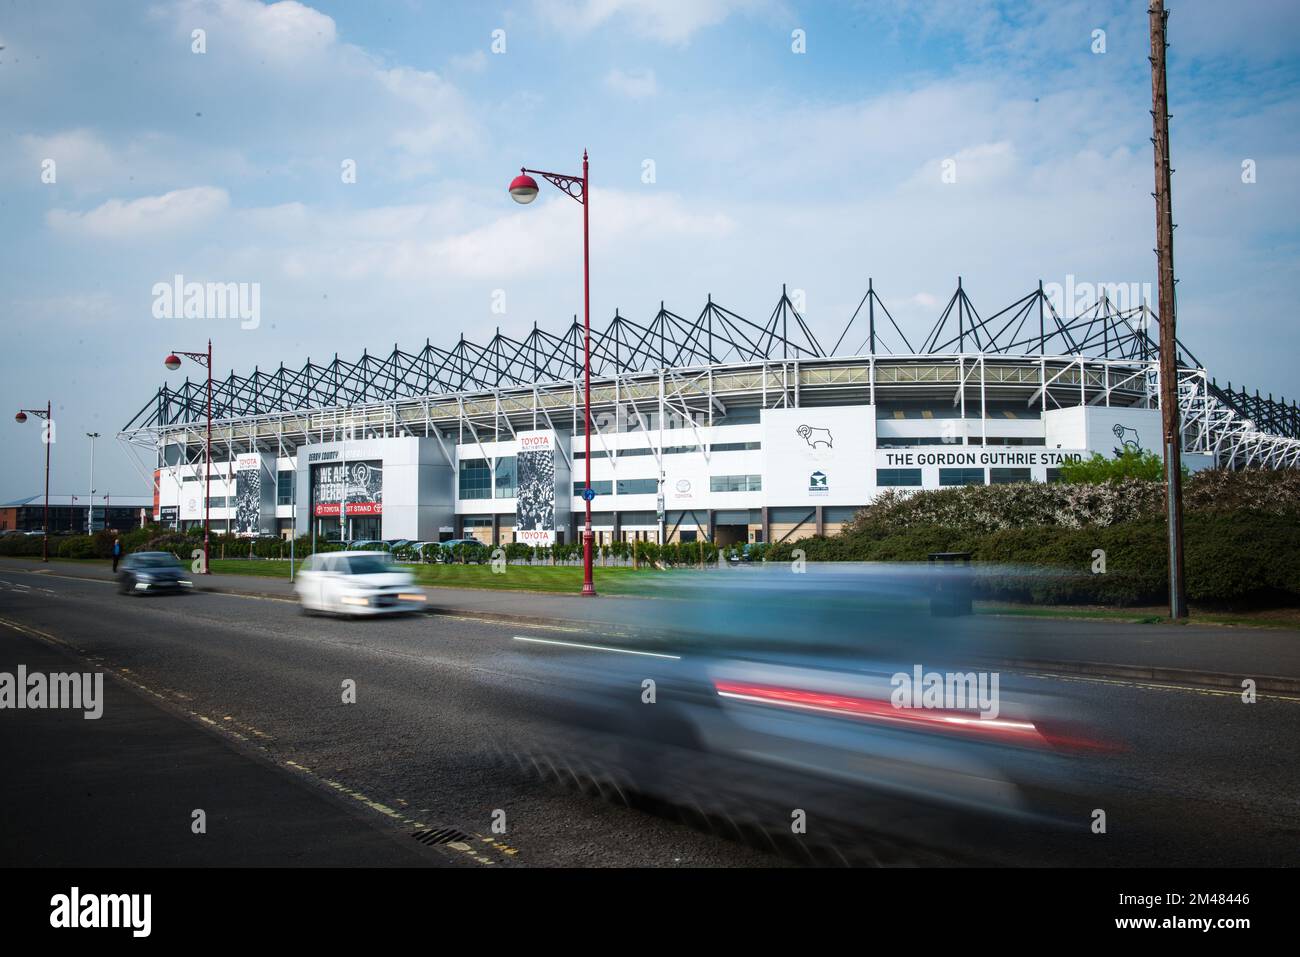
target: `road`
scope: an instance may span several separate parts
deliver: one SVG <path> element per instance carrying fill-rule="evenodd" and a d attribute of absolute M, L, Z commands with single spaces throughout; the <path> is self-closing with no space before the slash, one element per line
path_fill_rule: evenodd
<path fill-rule="evenodd" d="M 676 819 L 539 780 L 493 754 L 494 728 L 542 719 L 521 709 L 520 693 L 532 679 L 511 652 L 515 635 L 590 641 L 579 626 L 550 627 L 444 615 L 354 622 L 301 615 L 294 602 L 206 592 L 176 597 L 120 597 L 107 582 L 81 579 L 56 567 L 40 572 L 0 568 L 0 645 L 5 669 L 50 653 L 50 644 L 112 674 L 173 721 L 219 729 L 224 749 L 288 779 L 295 778 L 394 836 L 408 836 L 416 827 L 454 829 L 474 837 L 475 853 L 454 861 L 469 866 L 783 866 L 807 861 Z M 1082 817 L 1103 800 L 1110 821 L 1107 835 L 1077 835 L 1050 849 L 1032 841 L 1006 848 L 996 863 L 1187 865 L 1294 864 L 1300 857 L 1300 776 L 1294 743 L 1300 740 L 1300 698 L 1268 695 L 1248 706 L 1234 693 L 1106 679 L 1036 675 L 1024 679 L 1087 707 L 1101 736 L 1126 743 L 1124 753 L 1096 758 L 1078 808 Z M 32 712 L 0 712 L 0 752 L 11 769 Z M 236 843 L 268 840 L 264 827 L 285 811 L 273 805 L 227 837 Z M 52 816 L 10 809 L 0 827 L 0 839 Z M 355 681 L 355 704 L 343 704 L 343 685 Z M 504 811 L 505 834 L 493 832 L 494 812 Z"/>

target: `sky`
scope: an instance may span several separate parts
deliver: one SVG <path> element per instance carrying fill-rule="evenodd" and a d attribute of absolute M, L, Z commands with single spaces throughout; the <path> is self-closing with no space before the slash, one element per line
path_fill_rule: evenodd
<path fill-rule="evenodd" d="M 871 280 L 914 344 L 923 339 L 958 282 L 985 316 L 1044 283 L 1155 283 L 1148 19 L 1144 0 L 798 2 L 786 0 L 519 0 L 514 2 L 177 0 L 102 2 L 0 0 L 0 322 L 0 394 L 13 409 L 55 404 L 51 492 L 78 494 L 90 488 L 90 431 L 98 431 L 95 484 L 100 494 L 147 495 L 149 466 L 115 437 L 163 384 L 204 375 L 196 364 L 170 374 L 161 363 L 168 351 L 213 348 L 218 374 L 371 353 L 525 332 L 535 323 L 560 333 L 581 309 L 581 207 L 550 186 L 527 208 L 511 202 L 505 188 L 520 166 L 579 174 L 583 149 L 591 152 L 592 323 L 601 328 L 615 313 L 647 322 L 660 306 L 694 317 L 709 297 L 751 320 L 765 321 L 787 283 L 820 341 L 833 344 Z M 1167 0 L 1179 336 L 1219 378 L 1289 399 L 1300 393 L 1295 367 L 1300 338 L 1294 318 L 1300 204 L 1300 4 L 1290 0 Z M 44 478 L 40 428 L 0 416 L 0 503 L 39 493 Z M 257 291 L 256 318 L 190 316 L 159 301 L 175 277 Z"/>

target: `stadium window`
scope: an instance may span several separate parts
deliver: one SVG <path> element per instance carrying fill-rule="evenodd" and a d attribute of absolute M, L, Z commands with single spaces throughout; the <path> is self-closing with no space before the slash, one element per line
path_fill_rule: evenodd
<path fill-rule="evenodd" d="M 653 478 L 641 479 L 617 480 L 617 495 L 656 494 L 658 491 L 658 480 Z"/>
<path fill-rule="evenodd" d="M 998 437 L 990 436 L 987 440 L 987 445 L 992 446 L 1041 446 L 1045 445 L 1045 439 L 1032 437 Z"/>
<path fill-rule="evenodd" d="M 1056 468 L 1048 468 L 1046 471 L 1046 482 L 1050 483 L 1059 481 L 1060 477 L 1060 470 Z"/>
<path fill-rule="evenodd" d="M 295 473 L 291 471 L 282 471 L 277 473 L 277 505 L 288 505 L 292 504 L 293 498 L 293 484 Z"/>
<path fill-rule="evenodd" d="M 491 497 L 491 472 L 487 459 L 466 459 L 459 462 L 459 472 L 458 495 L 460 499 L 485 499 Z"/>
<path fill-rule="evenodd" d="M 710 476 L 710 491 L 715 492 L 731 492 L 762 491 L 761 475 L 731 475 L 729 476 Z"/>
<path fill-rule="evenodd" d="M 516 496 L 517 486 L 516 457 L 512 456 L 497 458 L 494 479 L 494 493 L 496 498 L 511 498 Z"/>
<path fill-rule="evenodd" d="M 962 444 L 960 438 L 955 436 L 949 437 L 938 436 L 908 437 L 893 436 L 878 438 L 877 448 L 902 448 L 922 446 Z"/>
<path fill-rule="evenodd" d="M 1026 483 L 1031 481 L 1031 468 L 990 468 L 990 484 L 996 485 L 1001 484 Z"/>
<path fill-rule="evenodd" d="M 751 442 L 741 442 L 715 443 L 710 446 L 710 452 L 716 452 L 751 450 L 761 450 L 761 442 L 755 441 Z"/>
<path fill-rule="evenodd" d="M 922 469 L 876 469 L 876 486 L 881 487 L 922 487 Z"/>
<path fill-rule="evenodd" d="M 613 490 L 612 480 L 593 480 L 590 485 L 598 495 L 611 495 Z M 586 486 L 585 481 L 573 482 L 573 496 L 580 496 Z"/>
<path fill-rule="evenodd" d="M 973 485 L 986 485 L 985 470 L 981 468 L 940 468 L 939 473 L 939 483 L 941 487 Z"/>

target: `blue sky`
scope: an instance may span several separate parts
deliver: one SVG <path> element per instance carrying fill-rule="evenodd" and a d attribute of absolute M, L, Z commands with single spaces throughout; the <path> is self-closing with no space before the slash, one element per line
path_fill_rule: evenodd
<path fill-rule="evenodd" d="M 696 314 L 708 294 L 746 317 L 765 319 L 785 282 L 803 292 L 809 324 L 832 343 L 866 288 L 867 276 L 917 342 L 962 276 L 969 296 L 988 315 L 1043 281 L 1154 282 L 1146 3 L 1069 0 L 1050 4 L 960 0 L 795 3 L 790 0 L 542 0 L 507 3 L 202 1 L 111 3 L 16 2 L 0 9 L 0 217 L 3 397 L 13 407 L 57 403 L 52 491 L 78 493 L 88 485 L 88 430 L 113 436 L 166 378 L 161 356 L 214 340 L 219 372 L 454 340 L 541 325 L 559 330 L 581 306 L 581 208 L 552 189 L 527 209 L 511 203 L 504 188 L 520 164 L 577 173 L 583 147 L 592 153 L 593 322 L 652 316 L 661 299 L 680 314 Z M 1180 335 L 1221 379 L 1295 396 L 1297 237 L 1300 125 L 1296 101 L 1300 3 L 1169 0 L 1172 125 Z M 192 281 L 259 283 L 258 328 L 227 319 L 154 319 L 152 286 L 179 274 Z M 33 493 L 42 485 L 38 430 L 0 418 L 0 501 Z M 102 493 L 145 494 L 148 485 L 118 442 L 100 442 L 96 483 Z M 1241 163 L 1255 160 L 1257 182 L 1242 183 Z M 792 30 L 805 31 L 806 53 L 792 52 Z M 192 52 L 193 30 L 205 30 L 206 53 Z M 356 183 L 343 183 L 343 161 L 356 162 Z M 1093 53 L 1093 31 L 1105 30 L 1105 53 Z M 955 160 L 956 182 L 942 182 L 944 161 Z M 53 159 L 55 182 L 42 182 L 43 163 Z"/>

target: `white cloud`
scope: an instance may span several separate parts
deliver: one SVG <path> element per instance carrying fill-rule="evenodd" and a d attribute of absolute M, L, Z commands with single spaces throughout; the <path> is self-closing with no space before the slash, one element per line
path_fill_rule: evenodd
<path fill-rule="evenodd" d="M 1013 145 L 1006 141 L 990 143 L 981 143 L 959 149 L 951 155 L 933 159 L 925 163 L 903 184 L 903 188 L 927 190 L 938 187 L 963 186 L 989 187 L 996 186 L 1017 171 L 1018 164 Z M 951 182 L 945 180 L 945 174 L 950 174 Z"/>
<path fill-rule="evenodd" d="M 635 33 L 659 41 L 672 44 L 684 44 L 699 30 L 721 23 L 734 14 L 776 8 L 777 4 L 771 0 L 656 0 L 648 3 L 643 0 L 536 0 L 536 6 L 544 18 L 557 29 L 587 32 L 608 23 L 615 23 Z"/>
<path fill-rule="evenodd" d="M 652 96 L 657 93 L 657 81 L 653 69 L 636 69 L 625 71 L 619 68 L 612 68 L 605 78 L 605 85 L 614 92 L 630 98 L 637 99 Z"/>
<path fill-rule="evenodd" d="M 47 159 L 55 162 L 56 182 L 100 184 L 111 175 L 116 163 L 113 151 L 92 130 L 79 128 L 46 135 L 23 134 L 18 137 L 19 147 L 31 176 L 34 180 L 42 165 Z"/>
<path fill-rule="evenodd" d="M 144 197 L 133 200 L 112 199 L 86 212 L 53 209 L 47 215 L 47 223 L 56 230 L 98 238 L 127 239 L 158 236 L 188 229 L 210 220 L 229 206 L 229 197 L 224 189 L 205 186 L 172 191 L 159 196 Z"/>
<path fill-rule="evenodd" d="M 479 140 L 479 120 L 456 87 L 433 71 L 390 65 L 361 47 L 341 41 L 332 18 L 295 0 L 266 5 L 256 0 L 190 0 L 167 12 L 176 33 L 186 39 L 195 26 L 207 29 L 208 62 L 201 64 L 207 83 L 257 97 L 265 96 L 263 85 L 274 88 L 274 98 L 255 114 L 260 121 L 271 126 L 267 138 L 282 136 L 291 128 L 299 135 L 285 138 L 309 164 L 344 147 L 369 174 L 410 178 L 431 173 L 435 154 L 458 152 Z M 455 61 L 458 69 L 476 69 L 479 60 L 473 56 Z"/>
<path fill-rule="evenodd" d="M 336 25 L 331 17 L 295 0 L 288 0 L 267 4 L 254 0 L 188 0 L 177 6 L 171 15 L 185 31 L 201 28 L 207 30 L 209 55 L 215 55 L 225 44 L 234 43 L 265 61 L 285 66 L 299 66 L 305 60 L 321 56 L 337 41 Z"/>
<path fill-rule="evenodd" d="M 468 73 L 479 73 L 486 69 L 488 62 L 488 55 L 480 49 L 467 54 L 454 56 L 449 60 L 449 68 L 455 72 Z"/>
<path fill-rule="evenodd" d="M 249 175 L 251 168 L 247 160 L 234 146 L 210 143 L 199 154 L 174 134 L 146 132 L 115 142 L 88 128 L 78 127 L 45 134 L 20 134 L 13 137 L 14 149 L 0 148 L 0 170 L 20 183 L 39 184 L 43 161 L 50 159 L 55 162 L 56 186 L 77 196 L 114 191 L 138 191 L 187 180 Z"/>
<path fill-rule="evenodd" d="M 398 206 L 352 212 L 317 210 L 294 204 L 240 213 L 238 231 L 256 234 L 266 249 L 243 251 L 256 261 L 260 254 L 280 263 L 286 274 L 296 279 L 398 280 L 402 281 L 510 279 L 546 275 L 548 271 L 573 262 L 581 244 L 580 218 L 574 202 L 558 195 L 527 209 L 503 213 L 487 208 L 469 208 L 460 202 Z M 593 190 L 592 242 L 598 256 L 606 249 L 616 249 L 619 259 L 653 261 L 655 249 L 725 239 L 735 230 L 731 218 L 718 212 L 698 212 L 674 194 Z"/>

